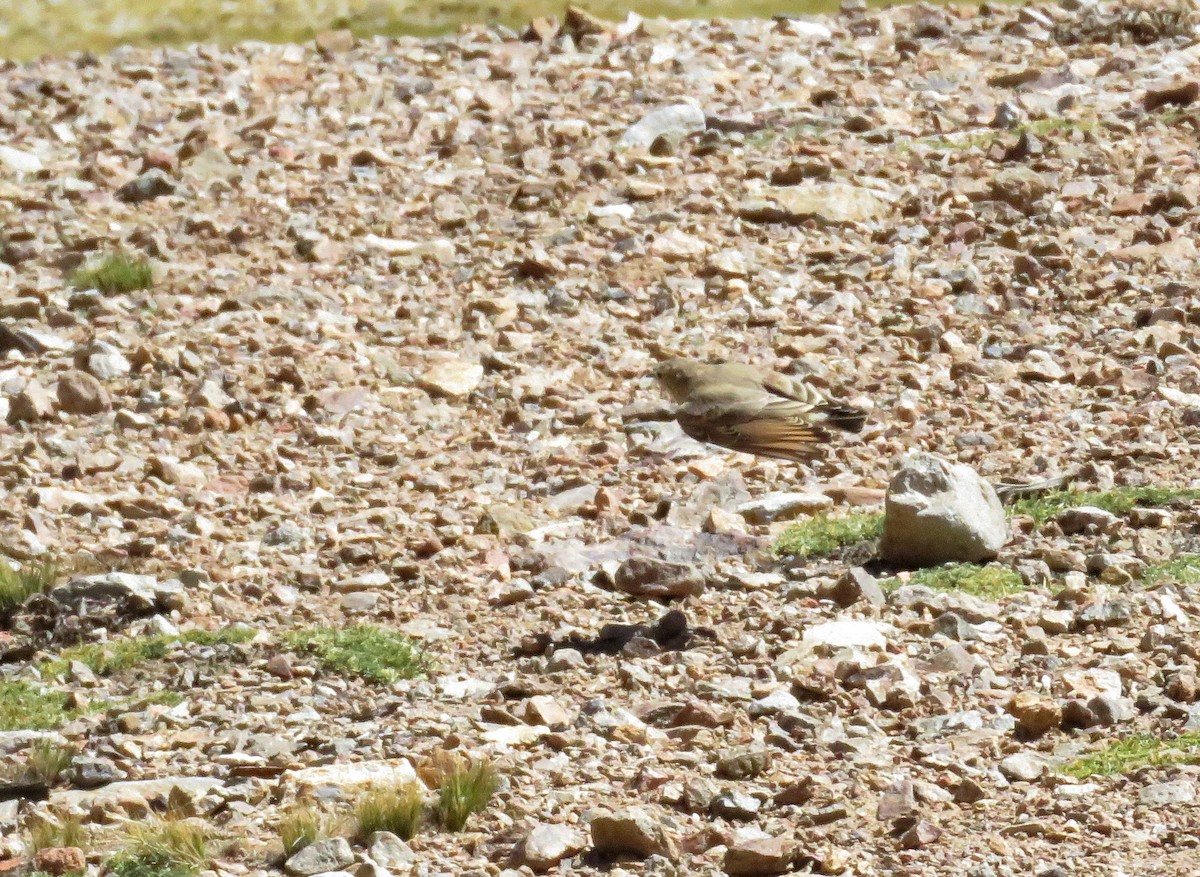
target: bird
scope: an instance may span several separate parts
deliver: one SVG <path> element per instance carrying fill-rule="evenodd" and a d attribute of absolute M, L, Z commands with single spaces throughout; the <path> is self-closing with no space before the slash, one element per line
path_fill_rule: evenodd
<path fill-rule="evenodd" d="M 746 364 L 729 362 L 707 363 L 677 357 L 659 363 L 652 373 L 677 407 L 674 416 L 684 433 L 695 440 L 754 455 L 805 463 L 821 456 L 823 446 L 831 440 L 830 428 L 856 434 L 862 430 L 867 418 L 866 410 L 829 401 L 817 389 L 800 380 Z"/>

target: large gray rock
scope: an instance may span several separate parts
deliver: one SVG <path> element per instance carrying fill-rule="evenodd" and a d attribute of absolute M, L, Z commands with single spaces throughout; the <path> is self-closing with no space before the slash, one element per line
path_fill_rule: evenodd
<path fill-rule="evenodd" d="M 908 457 L 889 485 L 885 503 L 885 517 L 881 553 L 889 562 L 919 565 L 933 565 L 952 561 L 975 562 L 993 559 L 1009 539 L 1009 528 L 1001 503 L 993 487 L 968 466 L 952 463 L 930 454 L 916 453 Z"/>
<path fill-rule="evenodd" d="M 354 856 L 348 842 L 343 838 L 332 838 L 317 841 L 303 848 L 288 859 L 283 867 L 288 873 L 302 877 L 340 870 L 354 862 Z"/>

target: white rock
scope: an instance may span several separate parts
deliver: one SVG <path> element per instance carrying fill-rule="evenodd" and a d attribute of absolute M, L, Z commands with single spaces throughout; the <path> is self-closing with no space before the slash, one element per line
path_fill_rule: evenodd
<path fill-rule="evenodd" d="M 411 764 L 404 759 L 366 761 L 350 764 L 325 765 L 285 772 L 280 779 L 280 786 L 291 788 L 295 796 L 301 798 L 313 796 L 323 787 L 341 790 L 352 790 L 372 786 L 394 786 L 420 782 Z"/>
<path fill-rule="evenodd" d="M 844 620 L 828 622 L 808 627 L 802 635 L 802 642 L 812 645 L 824 645 L 836 648 L 884 648 L 887 643 L 886 634 L 894 630 L 890 625 L 866 621 Z"/>
<path fill-rule="evenodd" d="M 405 841 L 390 832 L 381 831 L 371 834 L 368 840 L 368 854 L 372 861 L 382 868 L 393 870 L 410 865 L 415 860 L 415 856 L 411 849 Z"/>
<path fill-rule="evenodd" d="M 562 860 L 582 850 L 587 843 L 581 833 L 565 825 L 542 824 L 537 826 L 526 836 L 514 858 L 539 873 L 549 870 L 554 867 Z"/>
<path fill-rule="evenodd" d="M 500 749 L 529 744 L 541 739 L 551 732 L 549 727 L 542 725 L 525 725 L 511 726 L 502 725 L 498 726 L 491 726 L 481 734 L 481 739 Z"/>
<path fill-rule="evenodd" d="M 451 360 L 435 364 L 422 375 L 418 382 L 421 387 L 431 394 L 453 398 L 461 398 L 470 394 L 482 381 L 484 370 L 481 364 L 458 360 Z"/>
<path fill-rule="evenodd" d="M 652 111 L 627 130 L 618 144 L 625 148 L 648 147 L 660 136 L 675 138 L 681 138 L 691 133 L 704 130 L 706 126 L 705 114 L 702 110 L 691 104 L 681 103 Z"/>
<path fill-rule="evenodd" d="M 95 808 L 103 810 L 128 802 L 158 802 L 165 804 L 172 795 L 181 796 L 186 800 L 195 800 L 224 786 L 223 780 L 205 777 L 178 777 L 153 780 L 143 780 L 116 782 L 96 789 L 82 790 L 68 790 L 52 793 L 48 804 L 51 810 L 79 813 L 89 811 Z"/>
<path fill-rule="evenodd" d="M 1009 529 L 1002 505 L 993 487 L 968 466 L 949 462 L 931 454 L 915 453 L 906 459 L 889 486 L 885 502 L 885 516 L 881 552 L 884 558 L 894 563 L 930 565 L 953 561 L 975 562 L 993 559 L 1009 539 Z"/>
<path fill-rule="evenodd" d="M 34 173 L 43 169 L 43 165 L 39 157 L 32 153 L 16 149 L 8 146 L 0 145 L 0 163 L 9 169 L 21 173 Z"/>

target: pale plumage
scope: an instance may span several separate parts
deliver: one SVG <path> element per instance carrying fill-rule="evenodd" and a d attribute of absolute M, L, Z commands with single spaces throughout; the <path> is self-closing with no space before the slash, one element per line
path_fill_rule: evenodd
<path fill-rule="evenodd" d="M 830 437 L 826 426 L 848 432 L 860 432 L 866 420 L 866 411 L 830 402 L 812 386 L 788 376 L 735 363 L 709 364 L 678 358 L 659 363 L 653 374 L 678 406 L 675 417 L 685 433 L 694 439 L 745 453 L 797 461 L 806 461 L 818 456 Z"/>

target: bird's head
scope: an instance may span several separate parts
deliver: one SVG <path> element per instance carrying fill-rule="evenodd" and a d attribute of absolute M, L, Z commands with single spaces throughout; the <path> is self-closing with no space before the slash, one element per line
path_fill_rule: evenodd
<path fill-rule="evenodd" d="M 675 403 L 683 402 L 687 399 L 697 375 L 700 364 L 681 358 L 674 358 L 658 363 L 652 374 Z"/>

